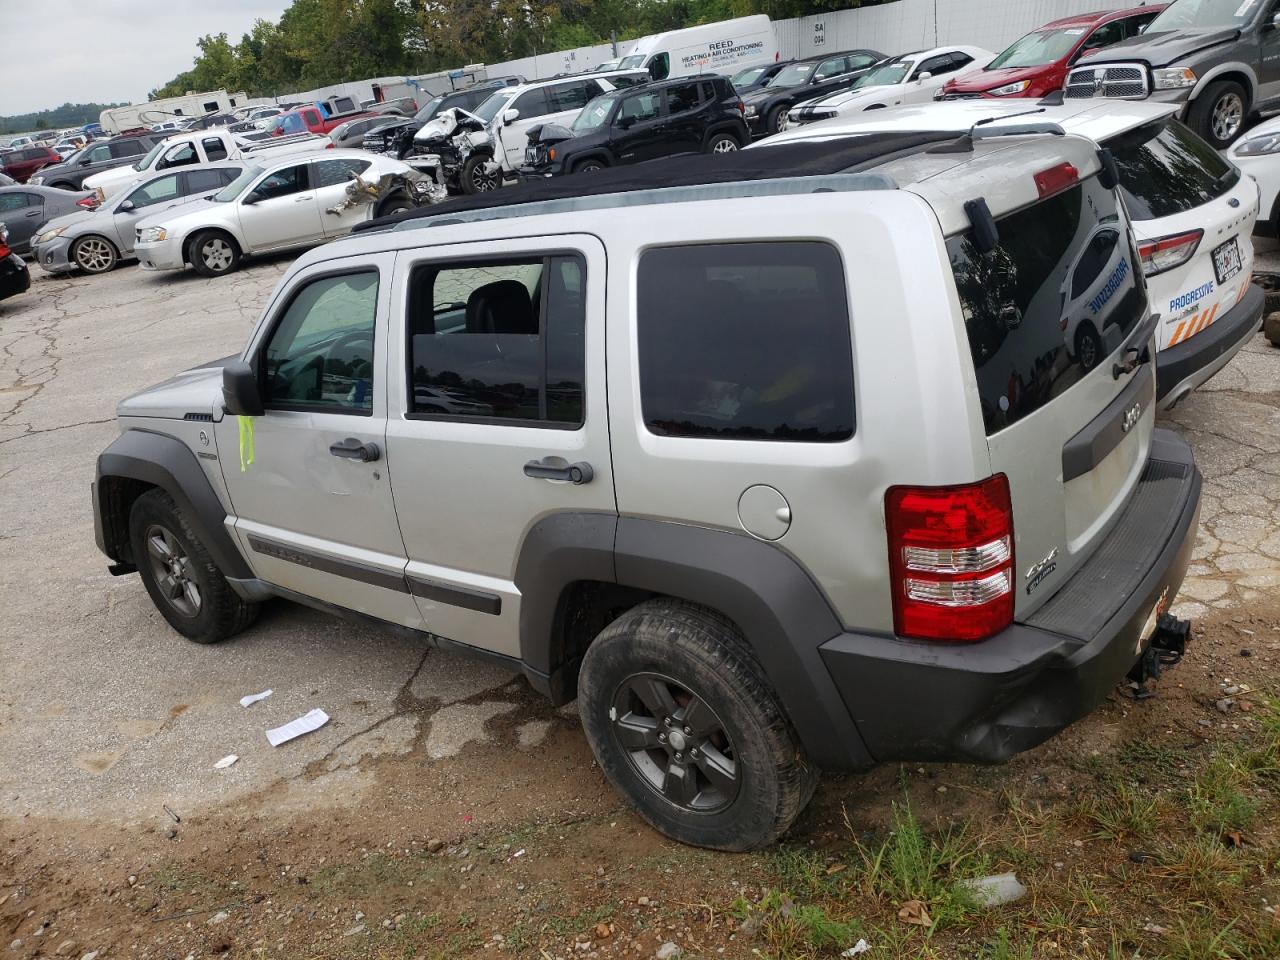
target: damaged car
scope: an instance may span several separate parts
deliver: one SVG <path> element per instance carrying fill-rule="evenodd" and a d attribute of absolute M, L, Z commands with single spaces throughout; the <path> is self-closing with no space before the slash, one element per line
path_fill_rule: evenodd
<path fill-rule="evenodd" d="M 232 273 L 246 256 L 314 245 L 346 234 L 359 222 L 412 209 L 426 199 L 432 183 L 420 173 L 398 161 L 353 150 L 328 150 L 314 157 L 289 157 L 266 165 L 248 165 L 242 175 L 213 196 L 145 219 L 136 224 L 135 254 L 144 270 L 180 270 L 190 265 L 196 272 L 209 277 Z"/>

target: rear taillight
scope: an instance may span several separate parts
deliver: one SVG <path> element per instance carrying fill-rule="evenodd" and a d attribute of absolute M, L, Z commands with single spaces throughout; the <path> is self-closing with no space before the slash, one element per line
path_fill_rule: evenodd
<path fill-rule="evenodd" d="M 1203 230 L 1198 229 L 1188 232 L 1159 238 L 1139 243 L 1138 254 L 1145 276 L 1151 277 L 1182 265 L 1194 255 L 1203 236 Z"/>
<path fill-rule="evenodd" d="M 77 206 L 89 209 L 94 209 L 99 205 L 99 201 L 97 195 L 92 195 L 79 199 L 76 203 Z"/>
<path fill-rule="evenodd" d="M 7 243 L 9 235 L 7 230 L 0 226 L 0 259 L 5 259 L 9 257 L 11 253 L 11 249 Z"/>
<path fill-rule="evenodd" d="M 1012 623 L 1014 571 L 1012 510 L 1008 480 L 1001 473 L 976 484 L 944 487 L 891 487 L 886 494 L 886 523 L 890 555 L 895 631 L 899 636 L 930 640 L 966 642 L 985 639 Z"/>

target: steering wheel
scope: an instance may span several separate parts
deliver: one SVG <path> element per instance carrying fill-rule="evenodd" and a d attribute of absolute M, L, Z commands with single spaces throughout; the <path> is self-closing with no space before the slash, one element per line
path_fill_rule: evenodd
<path fill-rule="evenodd" d="M 330 367 L 331 359 L 339 354 L 341 350 L 349 344 L 365 341 L 369 342 L 369 353 L 368 364 L 372 369 L 373 351 L 373 331 L 356 331 L 340 337 L 328 346 L 324 354 L 324 366 L 326 370 Z M 371 378 L 368 379 L 371 386 Z"/>

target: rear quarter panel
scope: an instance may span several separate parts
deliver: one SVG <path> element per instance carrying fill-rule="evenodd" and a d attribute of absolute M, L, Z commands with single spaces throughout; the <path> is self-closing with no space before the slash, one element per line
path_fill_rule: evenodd
<path fill-rule="evenodd" d="M 634 231 L 609 231 L 608 354 L 611 435 L 618 506 L 623 515 L 687 522 L 741 532 L 737 503 L 748 486 L 766 484 L 781 492 L 791 506 L 792 522 L 776 545 L 794 555 L 816 581 L 846 627 L 888 632 L 893 628 L 884 522 L 884 494 L 889 485 L 966 483 L 988 475 L 990 461 L 972 384 L 967 342 L 937 220 L 923 200 L 898 190 L 703 203 L 646 209 L 646 237 L 663 237 L 660 244 L 645 244 Z M 802 443 L 655 436 L 646 429 L 641 404 L 636 320 L 636 276 L 640 259 L 651 246 L 752 241 L 817 240 L 835 245 L 844 263 L 851 321 L 856 424 L 853 438 L 840 443 Z"/>

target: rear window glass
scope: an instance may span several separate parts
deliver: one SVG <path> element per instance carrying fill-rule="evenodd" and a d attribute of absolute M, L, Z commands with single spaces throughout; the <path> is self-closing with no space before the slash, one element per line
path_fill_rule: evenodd
<path fill-rule="evenodd" d="M 949 238 L 947 245 L 973 358 L 986 431 L 990 435 L 1022 419 L 1070 389 L 1119 346 L 1146 313 L 1146 292 L 1131 242 L 1119 215 L 1116 197 L 1093 177 L 1045 200 L 998 219 L 999 243 L 989 254 L 980 253 L 968 232 Z"/>
<path fill-rule="evenodd" d="M 785 441 L 836 442 L 848 439 L 854 432 L 853 368 L 844 267 L 835 249 L 824 243 L 802 241 L 779 243 L 737 243 L 657 248 L 643 253 L 638 268 L 638 338 L 642 407 L 647 429 L 662 436 Z"/>
<path fill-rule="evenodd" d="M 1155 219 L 1186 211 L 1210 202 L 1232 189 L 1238 181 L 1239 172 L 1206 142 L 1177 120 L 1158 126 L 1147 126 L 1107 142 L 1119 168 L 1122 190 L 1131 216 L 1136 220 Z"/>

